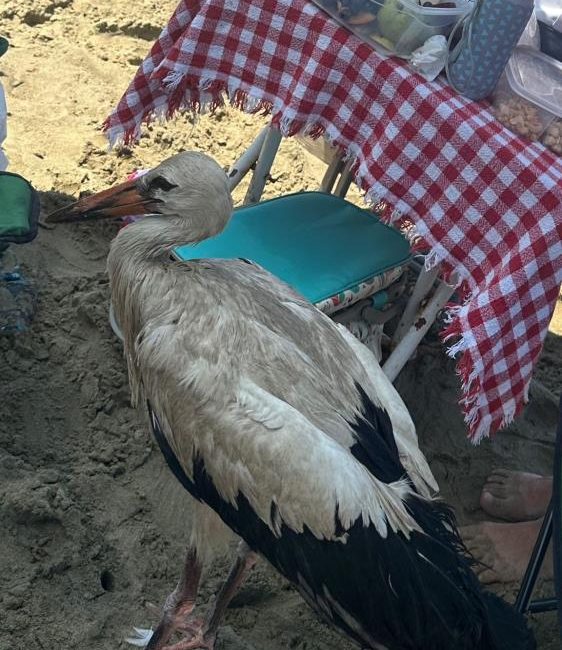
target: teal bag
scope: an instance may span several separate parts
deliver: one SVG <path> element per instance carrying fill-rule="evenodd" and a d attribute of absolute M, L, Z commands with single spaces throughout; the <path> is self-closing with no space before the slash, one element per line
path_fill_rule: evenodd
<path fill-rule="evenodd" d="M 40 204 L 38 194 L 31 184 L 20 175 L 8 172 L 0 172 L 0 250 L 11 243 L 22 244 L 32 240 L 37 236 L 38 221 L 40 210 Z"/>

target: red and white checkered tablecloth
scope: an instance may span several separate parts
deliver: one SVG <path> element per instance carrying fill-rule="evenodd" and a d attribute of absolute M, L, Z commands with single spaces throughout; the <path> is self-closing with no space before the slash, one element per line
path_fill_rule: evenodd
<path fill-rule="evenodd" d="M 467 297 L 462 306 L 450 309 L 451 322 L 444 336 L 453 343 L 450 353 L 460 355 L 458 366 L 463 388 L 462 404 L 471 438 L 476 441 L 510 422 L 525 403 L 534 365 L 540 353 L 562 280 L 562 161 L 540 145 L 524 141 L 502 127 L 482 103 L 473 103 L 455 94 L 443 81 L 426 82 L 398 59 L 384 58 L 309 2 L 299 0 L 182 0 L 105 126 L 111 140 L 135 141 L 142 123 L 157 115 L 171 116 L 178 108 L 216 107 L 226 100 L 246 111 L 267 111 L 284 134 L 324 134 L 356 160 L 358 182 L 372 200 L 387 202 L 389 220 L 402 215 L 411 220 L 430 252 L 429 263 L 442 263 L 446 273 L 456 272 L 463 282 Z"/>

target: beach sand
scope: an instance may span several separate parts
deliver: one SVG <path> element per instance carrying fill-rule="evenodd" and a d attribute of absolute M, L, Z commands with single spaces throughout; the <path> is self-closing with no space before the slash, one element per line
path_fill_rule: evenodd
<path fill-rule="evenodd" d="M 35 242 L 15 250 L 38 293 L 38 311 L 29 332 L 0 342 L 0 650 L 113 650 L 127 647 L 124 640 L 134 625 L 147 626 L 156 621 L 144 608 L 145 600 L 160 604 L 176 583 L 189 528 L 189 501 L 165 466 L 141 418 L 129 405 L 129 393 L 122 349 L 107 323 L 108 284 L 104 269 L 108 245 L 117 228 L 116 224 L 95 224 L 41 229 Z M 264 124 L 263 118 L 247 116 L 228 108 L 197 120 L 185 115 L 166 125 L 156 124 L 146 130 L 137 148 L 110 153 L 98 127 L 124 91 L 139 64 L 174 8 L 174 1 L 4 0 L 0 9 L 0 31 L 11 40 L 11 49 L 0 61 L 0 76 L 9 104 L 9 136 L 6 146 L 12 170 L 28 177 L 40 192 L 45 212 L 84 192 L 99 190 L 122 179 L 134 169 L 150 167 L 175 152 L 189 147 L 207 151 L 227 168 Z M 490 469 L 498 465 L 550 473 L 557 410 L 554 395 L 561 393 L 562 311 L 559 307 L 536 376 L 544 385 L 533 388 L 529 406 L 515 424 L 476 449 L 468 443 L 457 403 L 459 390 L 453 364 L 438 346 L 410 363 L 397 382 L 416 422 L 422 445 L 441 485 L 443 496 L 455 507 L 461 524 L 484 518 L 478 507 L 479 488 Z M 351 646 L 317 620 L 293 590 L 262 562 L 236 598 L 219 635 L 218 647 L 236 650 L 342 650 Z M 324 166 L 291 140 L 283 142 L 265 196 L 317 188 Z M 541 650 L 558 647 L 554 614 L 532 617 Z M 202 591 L 201 604 L 204 608 L 226 574 L 227 559 L 209 569 Z M 506 597 L 513 598 L 516 585 L 499 589 Z M 234 197 L 240 202 L 245 188 L 241 186 Z M 541 592 L 548 594 L 553 584 L 545 583 Z"/>

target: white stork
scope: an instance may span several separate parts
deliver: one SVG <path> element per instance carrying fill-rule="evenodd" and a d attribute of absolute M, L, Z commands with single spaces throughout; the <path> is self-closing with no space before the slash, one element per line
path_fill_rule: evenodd
<path fill-rule="evenodd" d="M 166 602 L 157 629 L 147 641 L 148 650 L 212 648 L 220 618 L 240 582 L 259 556 L 266 558 L 322 617 L 364 648 L 398 650 L 527 650 L 536 646 L 523 618 L 498 598 L 480 589 L 448 508 L 429 496 L 435 482 L 417 443 L 414 427 L 406 408 L 368 349 L 270 273 L 245 261 L 201 260 L 181 264 L 170 257 L 170 249 L 183 243 L 197 243 L 222 231 L 231 216 L 232 204 L 225 172 L 203 153 L 185 152 L 170 158 L 139 179 L 86 198 L 49 216 L 50 223 L 143 213 L 149 216 L 121 230 L 111 245 L 108 262 L 113 305 L 123 332 L 133 404 L 147 405 L 153 432 L 171 470 L 198 503 L 182 577 Z M 198 623 L 191 618 L 203 563 L 227 536 L 224 531 L 233 531 L 243 541 L 231 572 L 205 622 Z M 173 632 L 184 632 L 183 640 L 169 646 Z"/>

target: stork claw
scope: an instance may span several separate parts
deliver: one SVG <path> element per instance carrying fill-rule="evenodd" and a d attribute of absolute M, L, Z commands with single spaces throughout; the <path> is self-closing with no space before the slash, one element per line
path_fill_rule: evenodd
<path fill-rule="evenodd" d="M 126 638 L 125 640 L 128 644 L 133 645 L 139 647 L 146 647 L 150 641 L 153 634 L 153 630 L 151 629 L 133 627 L 134 633 L 135 631 L 135 636 Z"/>
<path fill-rule="evenodd" d="M 212 633 L 213 634 L 205 633 L 201 628 L 198 633 L 191 638 L 182 640 L 172 645 L 165 646 L 162 650 L 214 650 L 214 647 L 216 638 L 216 634 Z"/>

